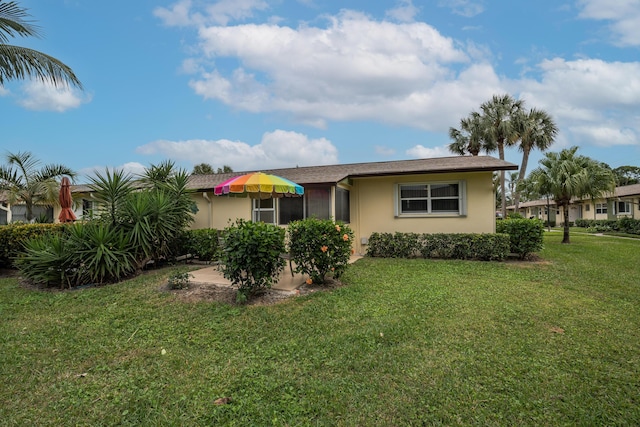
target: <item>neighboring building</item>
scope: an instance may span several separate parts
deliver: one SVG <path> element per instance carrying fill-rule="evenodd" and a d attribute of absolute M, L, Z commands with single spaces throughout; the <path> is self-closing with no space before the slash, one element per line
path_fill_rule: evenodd
<path fill-rule="evenodd" d="M 635 184 L 620 187 L 616 187 L 613 193 L 606 193 L 600 198 L 594 200 L 588 199 L 579 199 L 573 200 L 569 207 L 569 221 L 573 222 L 577 219 L 581 219 L 614 220 L 623 217 L 627 217 L 640 219 L 640 184 Z M 547 199 L 538 200 L 521 203 L 518 210 L 520 214 L 528 218 L 533 217 L 547 221 Z M 558 226 L 564 223 L 563 207 L 557 207 L 554 200 L 549 200 L 551 214 L 549 218 L 552 224 L 555 220 Z M 509 206 L 508 210 L 513 213 L 516 206 Z"/>
<path fill-rule="evenodd" d="M 283 226 L 291 221 L 309 217 L 332 218 L 348 223 L 355 233 L 355 251 L 365 253 L 368 237 L 374 232 L 459 233 L 495 233 L 495 195 L 492 182 L 493 171 L 517 170 L 517 165 L 487 156 L 457 156 L 455 157 L 307 167 L 265 170 L 263 172 L 281 176 L 302 185 L 305 190 L 304 196 L 260 200 L 238 197 L 216 196 L 212 193 L 215 186 L 228 179 L 251 171 L 206 175 L 192 175 L 189 186 L 194 190 L 193 196 L 198 208 L 192 228 L 207 228 L 222 229 L 238 218 L 255 219 L 259 211 L 261 220 Z M 87 186 L 71 186 L 77 205 L 76 215 L 80 218 L 87 215 L 93 207 Z M 54 217 L 60 212 L 57 207 Z"/>

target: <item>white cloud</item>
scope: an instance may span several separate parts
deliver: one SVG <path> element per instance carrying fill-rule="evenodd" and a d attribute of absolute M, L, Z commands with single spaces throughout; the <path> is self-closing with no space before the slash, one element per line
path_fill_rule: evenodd
<path fill-rule="evenodd" d="M 592 145 L 604 147 L 611 147 L 619 145 L 637 145 L 639 136 L 637 131 L 627 128 L 621 129 L 613 123 L 610 127 L 605 123 L 601 125 L 590 125 L 570 127 L 570 131 L 576 136 Z"/>
<path fill-rule="evenodd" d="M 485 62 L 469 65 L 470 57 L 453 39 L 443 36 L 434 28 L 424 23 L 399 24 L 373 20 L 357 12 L 343 11 L 340 15 L 330 18 L 327 28 L 304 26 L 294 28 L 264 24 L 204 27 L 199 30 L 200 46 L 206 59 L 222 63 L 224 58 L 234 58 L 240 65 L 229 71 L 223 67 L 203 69 L 191 80 L 190 85 L 202 98 L 215 100 L 241 110 L 257 113 L 268 112 L 284 112 L 292 115 L 299 122 L 322 127 L 329 121 L 373 120 L 400 125 L 408 125 L 430 130 L 443 130 L 496 91 L 503 91 L 493 68 Z M 470 51 L 476 60 L 484 54 L 474 45 Z"/>
<path fill-rule="evenodd" d="M 484 6 L 481 1 L 467 0 L 442 0 L 437 4 L 441 7 L 447 7 L 451 9 L 453 13 L 466 17 L 472 17 L 482 13 L 484 10 Z"/>
<path fill-rule="evenodd" d="M 542 61 L 538 66 L 541 74 L 539 79 L 526 79 L 513 82 L 513 92 L 518 92 L 528 105 L 544 109 L 552 115 L 566 134 L 564 138 L 568 143 L 605 146 L 639 144 L 638 133 L 637 112 L 640 108 L 640 62 L 607 62 L 596 59 L 584 59 L 569 61 L 559 58 Z"/>
<path fill-rule="evenodd" d="M 197 26 L 209 24 L 226 25 L 232 21 L 241 21 L 253 17 L 255 10 L 260 11 L 268 9 L 268 3 L 263 0 L 219 0 L 211 4 L 206 5 L 202 11 L 194 10 L 194 6 L 191 0 L 180 0 L 168 8 L 162 7 L 158 7 L 153 11 L 154 15 L 162 20 L 165 25 L 170 26 L 186 26 L 195 25 Z"/>
<path fill-rule="evenodd" d="M 578 4 L 581 9 L 579 17 L 585 19 L 602 20 L 610 22 L 609 29 L 613 34 L 615 43 L 624 46 L 636 46 L 640 45 L 640 33 L 638 29 L 640 26 L 640 0 L 579 0 Z"/>
<path fill-rule="evenodd" d="M 54 85 L 33 80 L 25 83 L 22 87 L 24 97 L 17 101 L 20 105 L 30 110 L 43 111 L 52 111 L 61 112 L 78 107 L 84 103 L 90 102 L 91 96 L 83 96 L 79 90 L 68 87 L 55 87 Z"/>
<path fill-rule="evenodd" d="M 417 145 L 407 150 L 406 149 L 406 154 L 414 158 L 426 158 L 445 157 L 452 156 L 451 152 L 448 149 L 448 145 L 434 147 L 432 148 L 421 145 Z"/>
<path fill-rule="evenodd" d="M 326 138 L 310 139 L 302 133 L 280 130 L 264 133 L 260 143 L 253 146 L 241 141 L 219 140 L 196 140 L 176 141 L 158 140 L 136 148 L 136 152 L 147 155 L 160 154 L 173 159 L 188 161 L 194 164 L 205 162 L 217 167 L 227 164 L 237 171 L 267 169 L 286 167 L 331 164 L 338 163 L 337 148 Z"/>
<path fill-rule="evenodd" d="M 127 162 L 125 164 L 113 167 L 109 166 L 95 166 L 81 169 L 79 172 L 79 175 L 85 177 L 90 177 L 95 176 L 97 172 L 104 176 L 106 168 L 111 171 L 115 170 L 122 171 L 133 176 L 143 174 L 146 168 L 147 167 L 137 162 Z"/>
<path fill-rule="evenodd" d="M 399 22 L 413 22 L 415 18 L 419 11 L 419 9 L 413 4 L 412 0 L 399 0 L 396 8 L 391 9 L 386 12 L 386 15 L 392 19 Z"/>
<path fill-rule="evenodd" d="M 395 154 L 396 150 L 392 148 L 383 146 L 378 146 L 378 145 L 374 147 L 376 154 L 381 155 L 387 157 L 391 156 Z"/>
<path fill-rule="evenodd" d="M 154 16 L 159 18 L 168 26 L 190 26 L 198 21 L 191 16 L 190 11 L 192 4 L 191 0 L 181 0 L 171 6 L 171 8 L 157 7 L 153 12 Z"/>

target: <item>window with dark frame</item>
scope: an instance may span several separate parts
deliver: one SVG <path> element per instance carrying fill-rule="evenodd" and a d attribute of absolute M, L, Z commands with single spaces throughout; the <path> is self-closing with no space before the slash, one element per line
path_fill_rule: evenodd
<path fill-rule="evenodd" d="M 335 217 L 336 221 L 341 221 L 345 223 L 350 223 L 350 194 L 349 190 L 338 187 L 336 189 L 336 200 Z"/>

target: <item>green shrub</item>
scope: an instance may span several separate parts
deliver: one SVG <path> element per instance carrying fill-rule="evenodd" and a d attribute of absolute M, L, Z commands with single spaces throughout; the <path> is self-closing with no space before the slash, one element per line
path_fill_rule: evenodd
<path fill-rule="evenodd" d="M 366 255 L 374 257 L 395 258 L 412 258 L 418 256 L 421 251 L 420 235 L 415 233 L 404 233 L 396 232 L 395 234 L 387 233 L 373 233 L 369 238 Z"/>
<path fill-rule="evenodd" d="M 285 252 L 284 238 L 285 230 L 275 225 L 259 222 L 251 222 L 238 219 L 235 224 L 225 228 L 222 234 L 224 241 L 221 256 L 221 269 L 225 277 L 231 281 L 233 285 L 238 287 L 237 301 L 242 303 L 259 290 L 270 287 L 284 268 L 284 260 L 280 255 Z"/>
<path fill-rule="evenodd" d="M 190 283 L 190 279 L 193 275 L 186 271 L 177 271 L 173 273 L 168 277 L 168 285 L 170 289 L 178 290 L 187 289 Z"/>
<path fill-rule="evenodd" d="M 11 267 L 13 263 L 13 259 L 17 257 L 24 249 L 24 243 L 31 238 L 51 234 L 61 234 L 66 225 L 60 224 L 11 224 L 9 225 L 0 226 L 0 266 L 5 267 Z"/>
<path fill-rule="evenodd" d="M 73 251 L 68 248 L 68 237 L 57 234 L 46 234 L 39 236 L 35 236 L 25 241 L 23 250 L 18 258 L 15 259 L 15 265 L 20 271 L 22 276 L 37 285 L 65 287 L 71 287 L 76 285 L 77 278 L 72 266 L 73 262 L 72 259 Z"/>
<path fill-rule="evenodd" d="M 422 245 L 421 249 L 421 253 L 424 258 L 459 259 L 463 259 L 497 261 L 505 259 L 509 252 L 509 236 L 504 234 L 492 234 L 460 233 L 450 234 L 437 233 L 422 235 L 421 240 Z"/>
<path fill-rule="evenodd" d="M 84 224 L 74 224 L 69 230 L 70 248 L 74 252 L 72 258 L 74 267 L 83 270 L 82 279 L 99 284 L 116 282 L 134 273 L 137 266 L 137 261 L 135 257 L 135 252 L 132 248 L 130 237 L 120 229 L 109 224 L 95 222 Z"/>
<path fill-rule="evenodd" d="M 198 229 L 194 230 L 187 230 L 181 234 L 181 248 L 179 253 L 175 253 L 178 255 L 190 254 L 195 257 L 203 261 L 216 261 L 220 256 L 219 233 L 217 229 Z"/>
<path fill-rule="evenodd" d="M 447 234 L 439 233 L 418 235 L 414 233 L 372 233 L 369 239 L 366 256 L 394 258 L 406 258 L 415 257 L 417 253 L 426 258 L 461 259 L 486 260 L 503 260 L 508 255 L 510 245 L 509 236 L 505 234 L 481 234 L 467 233 Z"/>
<path fill-rule="evenodd" d="M 518 255 L 520 259 L 524 259 L 530 254 L 539 251 L 543 248 L 543 243 L 544 225 L 543 221 L 536 219 L 507 219 L 497 224 L 497 233 L 507 233 L 510 237 L 510 252 Z"/>
<path fill-rule="evenodd" d="M 623 217 L 618 220 L 618 228 L 620 232 L 631 234 L 636 234 L 640 235 L 640 219 L 634 219 L 627 217 Z"/>
<path fill-rule="evenodd" d="M 330 220 L 321 220 L 314 217 L 290 223 L 288 229 L 290 257 L 295 264 L 295 272 L 309 275 L 312 282 L 320 284 L 324 283 L 327 275 L 332 274 L 334 278 L 339 278 L 348 265 L 352 247 L 353 233 L 349 227 L 341 223 Z"/>
<path fill-rule="evenodd" d="M 72 287 L 90 283 L 101 284 L 118 281 L 126 277 L 135 271 L 136 264 L 128 237 L 109 224 L 91 223 L 86 224 L 76 223 L 66 228 L 66 233 L 33 237 L 25 242 L 23 253 L 14 261 L 23 276 L 36 284 L 63 287 Z"/>

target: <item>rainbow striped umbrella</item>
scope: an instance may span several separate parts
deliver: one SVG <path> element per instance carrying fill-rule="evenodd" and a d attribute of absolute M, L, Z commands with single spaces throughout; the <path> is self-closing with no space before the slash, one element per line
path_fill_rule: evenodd
<path fill-rule="evenodd" d="M 225 181 L 214 188 L 214 194 L 218 196 L 223 195 L 249 196 L 253 198 L 257 198 L 264 199 L 273 197 L 292 196 L 302 196 L 304 193 L 304 187 L 289 180 L 275 175 L 267 174 L 260 172 L 255 172 L 232 178 Z"/>

